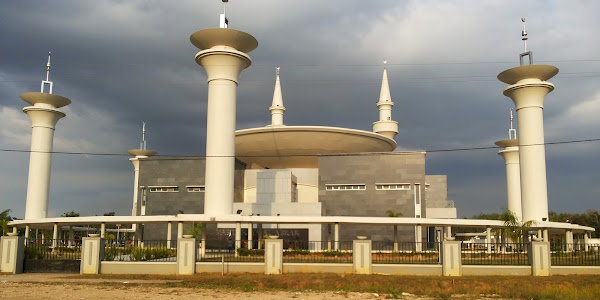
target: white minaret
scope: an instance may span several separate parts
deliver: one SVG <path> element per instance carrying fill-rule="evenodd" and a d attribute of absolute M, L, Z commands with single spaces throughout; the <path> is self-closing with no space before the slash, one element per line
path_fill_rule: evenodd
<path fill-rule="evenodd" d="M 198 31 L 191 35 L 190 40 L 194 46 L 204 50 L 197 53 L 195 57 L 196 62 L 204 68 L 207 74 L 208 88 L 207 127 L 205 183 L 205 193 L 204 214 L 211 215 L 223 215 L 232 214 L 234 194 L 236 100 L 238 78 L 241 71 L 251 65 L 251 60 L 247 53 L 253 50 L 259 45 L 254 37 L 247 33 L 227 28 L 212 28 Z"/>
<path fill-rule="evenodd" d="M 134 188 L 133 195 L 132 216 L 145 215 L 145 206 L 143 200 L 139 206 L 138 204 L 139 186 L 139 160 L 153 156 L 158 154 L 158 152 L 146 149 L 146 145 L 145 132 L 146 124 L 144 121 L 142 124 L 142 138 L 139 149 L 134 149 L 128 150 L 128 153 L 135 157 L 129 159 L 132 163 L 134 167 Z"/>
<path fill-rule="evenodd" d="M 518 122 L 519 140 L 518 138 L 521 185 L 522 217 L 524 221 L 548 221 L 548 204 L 544 137 L 543 116 L 543 104 L 546 95 L 554 89 L 554 85 L 546 81 L 558 74 L 558 69 L 550 65 L 534 65 L 531 51 L 526 51 L 520 55 L 521 66 L 503 71 L 498 76 L 499 80 L 510 85 L 504 89 L 504 95 L 512 99 L 516 107 Z M 529 56 L 530 65 L 524 65 L 523 56 Z M 523 41 L 526 42 L 527 34 L 523 29 Z"/>
<path fill-rule="evenodd" d="M 393 140 L 398 133 L 398 123 L 392 120 L 391 115 L 394 104 L 391 99 L 387 71 L 384 66 L 383 75 L 382 82 L 379 101 L 377 102 L 377 106 L 379 110 L 379 121 L 373 123 L 373 130 L 374 132 L 385 136 Z M 384 61 L 384 65 L 388 62 Z"/>
<path fill-rule="evenodd" d="M 66 115 L 57 109 L 71 103 L 70 99 L 57 95 L 53 95 L 53 82 L 49 81 L 49 76 L 51 68 L 50 61 L 51 55 L 49 52 L 46 70 L 46 78 L 41 83 L 41 91 L 24 93 L 20 95 L 23 100 L 33 106 L 24 107 L 22 111 L 30 117 L 32 124 L 32 136 L 27 193 L 25 215 L 25 219 L 38 219 L 47 218 L 51 165 L 51 161 L 53 146 L 53 139 L 56 122 Z M 48 93 L 43 92 L 47 85 Z"/>
<path fill-rule="evenodd" d="M 502 140 L 495 142 L 496 146 L 505 148 L 497 153 L 504 159 L 506 167 L 507 197 L 507 204 L 508 210 L 512 212 L 516 216 L 519 221 L 522 221 L 522 213 L 520 172 L 518 138 L 517 140 L 516 130 L 513 127 L 513 111 L 511 108 L 510 113 L 510 128 L 508 132 L 508 139 Z"/>
<path fill-rule="evenodd" d="M 273 97 L 272 104 L 269 109 L 271 113 L 272 117 L 272 122 L 270 126 L 283 126 L 283 116 L 286 109 L 283 104 L 282 94 L 281 89 L 279 71 L 280 73 L 280 68 L 276 66 L 276 79 Z"/>

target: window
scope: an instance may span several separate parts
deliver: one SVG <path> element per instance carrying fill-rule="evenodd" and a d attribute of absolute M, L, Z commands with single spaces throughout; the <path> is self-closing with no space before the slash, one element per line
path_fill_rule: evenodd
<path fill-rule="evenodd" d="M 364 184 L 327 184 L 326 187 L 326 191 L 350 191 L 355 190 L 353 191 L 362 190 L 366 190 L 366 185 Z"/>
<path fill-rule="evenodd" d="M 205 192 L 205 186 L 186 186 L 188 192 Z"/>
<path fill-rule="evenodd" d="M 149 186 L 150 193 L 151 192 L 178 192 L 179 190 L 180 189 L 176 186 Z"/>
<path fill-rule="evenodd" d="M 376 190 L 410 190 L 411 186 L 411 184 L 407 183 L 377 183 L 376 186 Z"/>

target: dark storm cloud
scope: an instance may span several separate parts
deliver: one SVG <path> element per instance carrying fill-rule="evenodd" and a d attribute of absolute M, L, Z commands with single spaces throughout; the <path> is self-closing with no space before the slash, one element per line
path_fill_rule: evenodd
<path fill-rule="evenodd" d="M 383 60 L 387 60 L 391 91 L 395 105 L 393 116 L 401 125 L 397 139 L 400 149 L 424 150 L 489 146 L 506 136 L 508 109 L 514 105 L 501 93 L 505 86 L 494 78 L 502 70 L 516 66 L 520 45 L 520 17 L 527 16 L 530 45 L 538 62 L 550 61 L 562 70 L 553 81 L 558 89 L 549 95 L 545 109 L 547 139 L 553 141 L 596 137 L 600 92 L 596 83 L 600 63 L 573 61 L 595 59 L 600 41 L 594 30 L 599 24 L 594 12 L 600 9 L 596 2 L 553 2 L 489 1 L 476 3 L 455 1 L 284 1 L 265 0 L 259 1 L 230 1 L 228 11 L 231 27 L 254 34 L 260 46 L 250 54 L 254 64 L 242 73 L 238 93 L 237 128 L 261 127 L 271 122 L 268 110 L 272 98 L 275 66 L 280 65 L 286 124 L 339 126 L 371 131 L 378 114 L 375 104 L 378 100 Z M 137 146 L 141 121 L 148 122 L 149 146 L 163 154 L 204 155 L 206 112 L 206 75 L 192 60 L 198 50 L 189 43 L 189 35 L 199 29 L 216 26 L 221 7 L 220 1 L 61 1 L 12 1 L 4 4 L 0 14 L 0 119 L 2 148 L 28 149 L 29 120 L 20 111 L 24 104 L 18 97 L 21 92 L 36 91 L 43 76 L 46 51 L 53 50 L 53 73 L 55 92 L 74 100 L 56 129 L 55 150 L 121 153 Z M 89 214 L 100 214 L 110 209 L 127 215 L 131 207 L 132 168 L 126 157 L 79 157 L 54 155 L 50 209 L 56 214 L 73 209 Z M 450 199 L 455 201 L 461 216 L 487 211 L 495 211 L 506 205 L 504 163 L 494 150 L 427 154 L 427 173 L 448 175 Z M 592 182 L 598 182 L 597 155 L 588 148 L 574 147 L 548 149 L 549 209 L 577 211 L 597 208 L 598 191 Z M 3 166 L 0 177 L 7 190 L 0 202 L 0 208 L 12 208 L 17 216 L 23 215 L 28 154 L 0 153 Z M 577 202 L 567 207 L 562 204 L 569 191 L 577 194 Z"/>

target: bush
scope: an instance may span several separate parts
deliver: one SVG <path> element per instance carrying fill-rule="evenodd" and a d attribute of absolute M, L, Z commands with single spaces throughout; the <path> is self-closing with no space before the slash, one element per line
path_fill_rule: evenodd
<path fill-rule="evenodd" d="M 243 248 L 239 248 L 236 250 L 239 256 L 263 256 L 264 254 L 264 250 L 262 249 L 251 249 Z"/>

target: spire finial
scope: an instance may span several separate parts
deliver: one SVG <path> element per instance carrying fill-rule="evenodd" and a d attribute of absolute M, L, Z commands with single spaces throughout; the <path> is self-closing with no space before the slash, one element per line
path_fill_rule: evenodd
<path fill-rule="evenodd" d="M 144 121 L 142 124 L 142 140 L 140 144 L 140 149 L 145 150 L 146 150 L 146 146 L 145 133 L 146 129 L 145 131 L 146 124 Z"/>
<path fill-rule="evenodd" d="M 279 76 L 280 71 L 280 67 L 278 66 L 276 66 L 276 75 Z"/>
<path fill-rule="evenodd" d="M 510 128 L 508 132 L 509 139 L 516 139 L 517 137 L 516 129 L 514 129 L 513 124 L 513 118 L 514 120 L 513 114 L 513 110 L 511 107 L 510 112 Z"/>
<path fill-rule="evenodd" d="M 521 19 L 523 25 L 522 36 L 522 40 L 524 44 L 524 52 L 519 55 L 520 59 L 520 65 L 523 66 L 524 62 L 523 58 L 528 55 L 530 65 L 534 64 L 533 63 L 533 56 L 532 52 L 527 50 L 527 42 L 528 38 L 526 29 L 525 24 L 526 20 L 523 16 Z"/>
<path fill-rule="evenodd" d="M 528 39 L 527 35 L 526 26 L 525 27 L 526 20 L 525 18 L 521 18 L 523 26 L 522 35 L 522 40 L 524 44 L 524 52 L 527 52 L 527 39 Z"/>
<path fill-rule="evenodd" d="M 387 65 L 387 60 L 384 60 L 383 63 L 385 69 Z"/>
<path fill-rule="evenodd" d="M 46 84 L 49 85 L 49 94 L 52 94 L 53 86 L 53 82 L 49 81 L 49 77 L 51 69 L 51 52 L 48 52 L 48 59 L 46 67 L 46 76 L 45 80 L 42 80 L 41 85 L 41 93 L 44 93 L 44 88 Z"/>
<path fill-rule="evenodd" d="M 228 20 L 226 16 L 226 5 L 228 2 L 228 0 L 222 0 L 223 4 L 223 12 L 220 16 L 220 28 L 228 28 Z"/>

